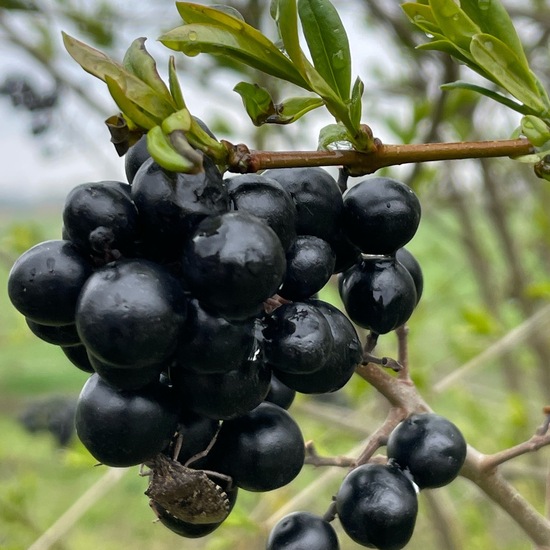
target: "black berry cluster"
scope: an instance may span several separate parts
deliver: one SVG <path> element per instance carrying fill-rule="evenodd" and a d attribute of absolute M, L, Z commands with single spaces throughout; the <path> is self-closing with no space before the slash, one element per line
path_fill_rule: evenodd
<path fill-rule="evenodd" d="M 126 156 L 127 182 L 105 181 L 77 185 L 67 196 L 63 212 L 63 239 L 40 243 L 21 255 L 9 274 L 8 292 L 14 306 L 24 315 L 33 334 L 61 348 L 71 362 L 90 375 L 79 396 L 75 420 L 78 437 L 101 464 L 118 467 L 144 464 L 150 479 L 146 494 L 159 521 L 180 535 L 193 538 L 209 534 L 225 520 L 235 503 L 239 489 L 257 492 L 273 490 L 289 483 L 300 471 L 306 457 L 302 432 L 287 410 L 297 392 L 312 394 L 333 392 L 346 385 L 362 357 L 362 347 L 352 321 L 381 335 L 407 322 L 423 291 L 421 270 L 412 255 L 402 248 L 415 233 L 421 213 L 417 198 L 407 186 L 387 178 L 370 179 L 353 187 L 343 197 L 335 180 L 322 168 L 278 169 L 223 179 L 216 165 L 205 156 L 201 172 L 190 174 L 168 172 L 151 159 L 142 139 Z M 285 519 L 270 536 L 268 549 L 311 547 L 333 549 L 339 545 L 328 521 L 303 512 Z M 382 485 L 392 476 L 409 484 L 387 483 L 406 509 L 411 485 L 400 467 L 414 474 L 414 464 L 402 464 L 396 454 L 393 466 L 384 469 Z M 315 297 L 335 273 L 341 273 L 341 293 L 349 318 L 334 306 Z M 347 497 L 341 496 L 339 513 L 346 531 Z"/>

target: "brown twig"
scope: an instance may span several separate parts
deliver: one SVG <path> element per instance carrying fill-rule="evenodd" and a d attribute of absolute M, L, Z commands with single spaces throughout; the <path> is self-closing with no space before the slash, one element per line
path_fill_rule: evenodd
<path fill-rule="evenodd" d="M 340 456 L 326 457 L 319 455 L 313 441 L 308 441 L 305 445 L 306 455 L 304 463 L 317 467 L 324 466 L 351 467 L 355 465 L 355 459 L 347 456 Z"/>
<path fill-rule="evenodd" d="M 351 175 L 355 176 L 373 173 L 383 167 L 413 163 L 447 160 L 500 157 L 515 157 L 532 153 L 535 149 L 527 139 L 512 139 L 510 140 L 499 140 L 464 142 L 435 143 L 392 145 L 385 145 L 376 140 L 377 146 L 374 152 L 364 153 L 351 150 L 319 151 L 259 151 L 249 150 L 245 144 L 232 145 L 224 142 L 229 151 L 228 170 L 234 172 L 256 172 L 270 168 L 287 167 L 346 166 Z"/>

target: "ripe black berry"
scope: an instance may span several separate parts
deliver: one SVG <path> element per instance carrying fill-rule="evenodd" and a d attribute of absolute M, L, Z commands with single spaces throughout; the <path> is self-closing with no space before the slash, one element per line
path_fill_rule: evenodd
<path fill-rule="evenodd" d="M 273 295 L 282 282 L 286 267 L 285 255 L 280 241 L 275 232 L 258 218 L 250 214 L 242 212 L 232 212 L 221 216 L 211 217 L 202 221 L 184 249 L 183 260 L 184 276 L 190 290 L 203 306 L 230 320 L 241 320 L 255 316 L 261 311 L 264 301 Z"/>
<path fill-rule="evenodd" d="M 116 467 L 125 467 L 143 463 L 159 453 L 165 448 L 176 430 L 177 426 L 179 408 L 173 394 L 168 387 L 158 384 L 149 386 L 144 390 L 133 392 L 117 390 L 101 379 L 98 374 L 94 374 L 86 382 L 79 396 L 76 410 L 75 425 L 78 436 L 91 455 L 103 464 Z"/>
<path fill-rule="evenodd" d="M 401 467 L 409 470 L 419 488 L 434 488 L 444 486 L 456 478 L 465 460 L 467 449 L 466 443 L 459 429 L 451 422 L 445 418 L 435 414 L 413 414 L 397 426 L 390 435 L 387 445 L 388 457 L 394 459 Z"/>
<path fill-rule="evenodd" d="M 384 334 L 402 325 L 408 320 L 417 304 L 417 296 L 414 282 L 408 270 L 392 257 L 379 257 L 373 256 L 364 258 L 357 264 L 342 274 L 340 282 L 340 294 L 347 313 L 352 321 L 363 328 L 368 329 L 379 334 Z"/>
<path fill-rule="evenodd" d="M 98 270 L 90 277 L 80 295 L 76 317 L 77 328 L 82 341 L 93 355 L 104 362 L 118 366 L 143 367 L 162 363 L 174 353 L 185 320 L 186 302 L 181 285 L 162 266 L 143 260 L 123 260 L 109 264 Z"/>
<path fill-rule="evenodd" d="M 419 301 L 423 293 L 424 281 L 421 266 L 412 253 L 405 248 L 399 248 L 396 253 L 396 258 L 409 272 L 414 281 L 417 297 L 417 302 Z"/>
<path fill-rule="evenodd" d="M 344 480 L 336 496 L 337 513 L 345 532 L 356 542 L 361 545 L 382 550 L 399 550 L 408 543 L 413 533 L 418 509 L 417 495 L 412 483 L 398 467 L 390 465 L 366 464 L 353 469 Z"/>
<path fill-rule="evenodd" d="M 45 325 L 65 325 L 74 323 L 76 306 L 81 289 L 92 272 L 92 267 L 71 242 L 64 240 L 50 240 L 35 245 L 20 256 L 11 269 L 8 280 L 8 295 L 15 308 L 30 320 Z"/>
<path fill-rule="evenodd" d="M 413 190 L 401 182 L 385 177 L 373 177 L 365 180 L 351 187 L 344 195 L 344 209 L 342 220 L 344 230 L 349 239 L 365 254 L 391 254 L 411 240 L 415 233 L 420 222 L 421 210 L 419 201 Z"/>

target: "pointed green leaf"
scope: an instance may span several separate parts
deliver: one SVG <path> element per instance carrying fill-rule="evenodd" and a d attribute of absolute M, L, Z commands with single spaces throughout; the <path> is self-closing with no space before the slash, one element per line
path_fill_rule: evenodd
<path fill-rule="evenodd" d="M 329 0 L 298 0 L 298 11 L 303 30 L 311 55 L 315 69 L 341 99 L 345 101 L 349 100 L 351 83 L 351 56 L 347 34 L 337 11 Z"/>
<path fill-rule="evenodd" d="M 266 89 L 256 84 L 252 84 L 245 82 L 240 82 L 232 89 L 240 95 L 246 110 L 254 125 L 259 126 L 265 123 L 268 117 L 276 114 L 275 107 L 270 94 Z"/>
<path fill-rule="evenodd" d="M 158 73 L 156 63 L 152 56 L 148 52 L 145 47 L 146 38 L 142 37 L 134 40 L 123 58 L 123 66 L 126 70 L 134 75 L 139 79 L 144 82 L 160 96 L 164 96 L 168 103 L 172 101 L 170 93 L 168 89 Z"/>
<path fill-rule="evenodd" d="M 190 112 L 185 108 L 172 114 L 168 117 L 162 121 L 161 127 L 164 133 L 168 135 L 175 131 L 179 131 L 188 132 L 191 127 L 192 118 Z"/>
<path fill-rule="evenodd" d="M 233 25 L 224 27 L 207 24 L 190 24 L 178 27 L 161 36 L 159 40 L 167 47 L 176 51 L 180 51 L 190 56 L 206 53 L 217 55 L 223 55 L 281 79 L 286 80 L 306 89 L 310 89 L 308 84 L 299 73 L 290 60 L 279 51 L 275 45 L 255 29 L 241 21 L 237 20 L 241 29 L 234 29 Z"/>
<path fill-rule="evenodd" d="M 525 115 L 533 112 L 532 110 L 525 106 L 514 101 L 513 100 L 494 91 L 478 85 L 462 81 L 457 81 L 445 84 L 441 86 L 441 89 L 446 90 L 462 89 L 475 92 L 487 97 L 515 111 Z"/>
<path fill-rule="evenodd" d="M 492 76 L 492 80 L 500 85 L 518 100 L 538 113 L 544 113 L 546 108 L 540 96 L 538 88 L 531 72 L 507 45 L 493 36 L 485 34 L 479 34 L 472 39 L 471 52 L 474 59 L 488 74 Z"/>
<path fill-rule="evenodd" d="M 120 64 L 112 60 L 103 53 L 73 38 L 62 32 L 65 46 L 68 52 L 79 65 L 87 72 L 105 82 L 107 77 L 115 81 L 124 94 L 134 103 L 138 105 L 145 111 L 154 116 L 154 118 L 162 120 L 171 114 L 174 110 L 172 103 L 167 101 L 164 96 L 159 96 L 156 91 L 136 76 L 129 72 Z"/>
<path fill-rule="evenodd" d="M 189 24 L 211 24 L 220 25 L 232 28 L 239 31 L 244 20 L 241 14 L 235 9 L 227 6 L 222 11 L 221 6 L 216 7 L 203 5 L 190 2 L 176 2 L 176 7 L 184 23 Z"/>
<path fill-rule="evenodd" d="M 106 75 L 105 80 L 110 93 L 113 99 L 125 117 L 141 128 L 148 130 L 160 123 L 160 120 L 156 119 L 146 112 L 138 105 L 129 99 L 122 88 L 119 85 L 117 81 Z"/>
<path fill-rule="evenodd" d="M 168 69 L 169 73 L 168 77 L 169 81 L 170 92 L 174 103 L 178 109 L 178 110 L 186 108 L 186 105 L 183 94 L 177 75 L 174 56 L 170 56 L 169 61 Z"/>
<path fill-rule="evenodd" d="M 315 97 L 292 97 L 286 99 L 280 103 L 275 105 L 277 114 L 268 118 L 267 123 L 285 124 L 289 124 L 294 122 L 309 112 L 324 105 L 324 101 L 322 99 Z"/>
<path fill-rule="evenodd" d="M 360 126 L 361 121 L 362 113 L 362 98 L 364 90 L 364 84 L 361 79 L 357 77 L 352 90 L 351 99 L 349 107 L 350 117 L 352 124 L 356 127 Z"/>
<path fill-rule="evenodd" d="M 473 36 L 481 32 L 481 30 L 455 2 L 454 0 L 430 0 L 429 3 L 436 21 L 445 37 L 456 45 L 464 50 L 469 51 L 470 42 Z"/>
<path fill-rule="evenodd" d="M 411 22 L 427 34 L 432 34 L 441 33 L 441 30 L 434 16 L 430 6 L 411 2 L 406 2 L 401 5 L 401 7 Z"/>
<path fill-rule="evenodd" d="M 327 150 L 331 144 L 342 142 L 351 142 L 351 137 L 346 127 L 341 124 L 333 124 L 323 127 L 320 131 L 318 141 L 318 150 Z"/>

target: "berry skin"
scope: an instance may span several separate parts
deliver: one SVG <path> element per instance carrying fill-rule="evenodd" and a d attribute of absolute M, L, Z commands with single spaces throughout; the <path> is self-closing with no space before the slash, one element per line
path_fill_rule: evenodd
<path fill-rule="evenodd" d="M 116 181 L 103 181 L 82 184 L 73 188 L 66 197 L 63 213 L 64 230 L 69 239 L 80 249 L 84 252 L 98 255 L 109 254 L 112 250 L 128 256 L 132 251 L 137 230 L 138 212 L 129 194 L 129 186 Z"/>
<path fill-rule="evenodd" d="M 333 392 L 343 387 L 351 378 L 362 357 L 362 346 L 356 331 L 349 319 L 339 310 L 335 306 L 320 300 L 311 300 L 307 302 L 315 307 L 323 314 L 329 325 L 333 340 L 333 349 L 327 356 L 322 366 L 311 374 L 295 374 L 278 371 L 277 375 L 285 385 L 299 392 L 309 394 L 319 394 Z"/>
<path fill-rule="evenodd" d="M 206 459 L 208 468 L 229 475 L 237 486 L 248 491 L 259 492 L 270 491 L 288 484 L 298 475 L 302 468 L 305 457 L 305 444 L 300 428 L 287 411 L 271 403 L 265 402 L 248 413 L 238 418 L 224 422 L 214 445 Z"/>
<path fill-rule="evenodd" d="M 423 292 L 424 282 L 421 266 L 412 253 L 405 248 L 401 248 L 397 250 L 395 257 L 399 263 L 400 262 L 409 272 L 415 284 L 418 304 Z"/>
<path fill-rule="evenodd" d="M 218 169 L 209 158 L 204 158 L 204 171 L 197 174 L 174 173 L 164 170 L 151 158 L 142 165 L 133 181 L 131 194 L 139 213 L 140 236 L 142 251 L 145 257 L 162 262 L 180 261 L 182 248 L 200 222 L 207 217 L 222 214 L 229 210 L 229 201 L 226 189 Z"/>
<path fill-rule="evenodd" d="M 276 180 L 257 174 L 243 174 L 230 178 L 225 181 L 234 210 L 247 212 L 256 216 L 263 220 L 268 226 L 272 228 L 279 238 L 284 249 L 288 249 L 296 237 L 295 225 L 296 221 L 296 208 L 289 194 Z"/>
<path fill-rule="evenodd" d="M 284 168 L 267 170 L 261 175 L 277 180 L 291 196 L 296 206 L 296 234 L 301 235 L 313 235 L 330 242 L 338 232 L 340 228 L 340 221 L 343 207 L 342 196 L 335 179 L 325 170 L 321 168 L 315 167 L 313 168 Z"/>
<path fill-rule="evenodd" d="M 314 372 L 320 369 L 333 348 L 333 339 L 330 326 L 323 314 L 314 305 L 298 302 L 290 302 L 278 307 L 265 322 L 263 347 L 266 360 L 271 367 L 278 373 L 284 373 L 305 374 Z"/>
<path fill-rule="evenodd" d="M 183 268 L 185 280 L 192 294 L 198 299 L 202 306 L 229 320 L 242 320 L 254 317 L 261 311 L 264 301 L 273 296 L 283 280 L 286 268 L 286 262 L 283 248 L 275 232 L 258 218 L 245 212 L 231 212 L 220 216 L 210 217 L 199 224 L 194 234 L 185 247 L 183 255 Z"/>
<path fill-rule="evenodd" d="M 269 392 L 264 400 L 273 403 L 288 411 L 294 400 L 297 392 L 284 384 L 273 374 L 272 374 Z"/>
<path fill-rule="evenodd" d="M 185 321 L 186 301 L 181 284 L 161 266 L 145 260 L 122 260 L 108 264 L 98 270 L 89 278 L 80 295 L 77 308 L 76 321 L 78 332 L 89 352 L 102 361 L 116 366 L 136 368 L 159 364 L 168 359 L 174 352 Z"/>
<path fill-rule="evenodd" d="M 460 431 L 453 423 L 441 416 L 431 414 L 413 414 L 397 426 L 390 435 L 387 445 L 387 451 L 388 457 L 394 460 L 400 467 L 408 470 L 419 488 L 436 488 L 446 485 L 456 478 L 465 460 L 467 449 L 467 445 Z"/>
<path fill-rule="evenodd" d="M 115 389 L 100 378 L 98 374 L 94 374 L 86 382 L 78 398 L 75 419 L 75 425 L 78 436 L 91 455 L 104 465 L 116 467 L 126 467 L 143 463 L 159 453 L 166 447 L 177 428 L 179 405 L 168 387 L 158 384 L 136 392 L 128 392 Z"/>
<path fill-rule="evenodd" d="M 357 264 L 342 274 L 340 281 L 340 294 L 349 318 L 359 326 L 379 334 L 385 334 L 404 324 L 412 314 L 417 304 L 417 296 L 414 282 L 408 270 L 392 257 L 374 257 L 365 257 Z"/>
<path fill-rule="evenodd" d="M 284 517 L 275 525 L 270 534 L 267 543 L 266 550 L 339 550 L 339 545 L 336 533 L 331 524 L 320 517 L 314 514 L 307 512 L 294 512 Z"/>
<path fill-rule="evenodd" d="M 8 279 L 8 295 L 15 308 L 31 321 L 46 325 L 65 325 L 74 323 L 76 306 L 81 289 L 92 272 L 92 267 L 69 240 L 50 240 L 35 245 L 20 256 L 11 269 Z"/>
<path fill-rule="evenodd" d="M 45 325 L 26 319 L 27 325 L 33 334 L 42 340 L 48 343 L 65 347 L 69 346 L 73 346 L 81 344 L 75 324 L 55 326 Z"/>
<path fill-rule="evenodd" d="M 392 254 L 412 239 L 420 222 L 421 210 L 420 203 L 414 192 L 406 185 L 393 179 L 385 177 L 374 177 L 363 181 L 353 186 L 345 193 L 343 201 L 344 205 L 342 221 L 344 231 L 350 240 L 365 254 L 380 255 Z"/>
<path fill-rule="evenodd" d="M 287 253 L 287 268 L 284 282 L 278 292 L 280 296 L 288 300 L 297 301 L 306 300 L 322 289 L 329 280 L 333 272 L 335 263 L 335 255 L 330 245 L 320 238 L 308 235 L 302 235 L 297 237 Z"/>
<path fill-rule="evenodd" d="M 147 147 L 147 140 L 145 134 L 133 145 L 129 149 L 125 155 L 125 160 L 124 165 L 126 177 L 129 184 L 132 184 L 134 178 L 141 165 L 151 157 Z"/>
<path fill-rule="evenodd" d="M 413 533 L 418 509 L 417 495 L 412 483 L 400 469 L 393 465 L 365 464 L 351 471 L 344 480 L 336 496 L 337 513 L 345 532 L 360 545 L 381 550 L 400 550 L 408 543 Z"/>

